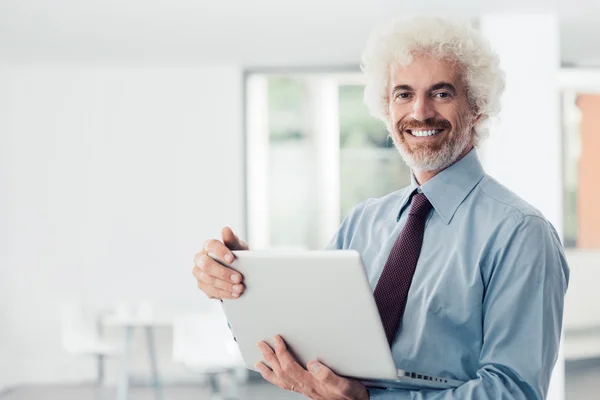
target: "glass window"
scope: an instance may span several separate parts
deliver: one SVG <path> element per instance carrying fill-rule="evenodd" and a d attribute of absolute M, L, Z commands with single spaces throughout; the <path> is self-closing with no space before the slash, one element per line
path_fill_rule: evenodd
<path fill-rule="evenodd" d="M 370 115 L 363 101 L 364 85 L 340 85 L 339 90 L 340 162 L 340 186 L 341 218 L 347 215 L 355 205 L 370 197 L 379 197 L 402 188 L 410 183 L 410 171 L 395 148 L 384 124 Z"/>
<path fill-rule="evenodd" d="M 388 136 L 384 123 L 370 116 L 363 102 L 364 87 L 360 74 L 309 74 L 279 74 L 259 74 L 261 86 L 249 87 L 249 106 L 261 104 L 261 107 L 249 107 L 254 118 L 249 119 L 262 122 L 253 127 L 255 133 L 248 136 L 249 149 L 254 149 L 252 154 L 265 154 L 267 162 L 260 164 L 259 172 L 247 181 L 249 197 L 265 199 L 247 212 L 253 217 L 248 229 L 261 239 L 261 247 L 303 249 L 322 248 L 338 226 L 338 222 L 356 205 L 370 197 L 380 197 L 408 185 L 410 181 L 410 173 Z M 323 174 L 325 168 L 329 174 Z"/>
<path fill-rule="evenodd" d="M 565 248 L 600 249 L 600 244 L 600 190 L 600 159 L 598 155 L 600 151 L 600 94 L 593 94 L 566 92 L 563 96 L 564 169 L 564 238 Z"/>
<path fill-rule="evenodd" d="M 268 79 L 269 160 L 269 226 L 270 246 L 280 248 L 305 247 L 309 233 L 309 224 L 306 217 L 310 211 L 310 195 L 309 191 L 311 163 L 309 125 L 309 95 L 306 83 L 301 79 L 290 77 L 281 77 L 275 76 Z"/>

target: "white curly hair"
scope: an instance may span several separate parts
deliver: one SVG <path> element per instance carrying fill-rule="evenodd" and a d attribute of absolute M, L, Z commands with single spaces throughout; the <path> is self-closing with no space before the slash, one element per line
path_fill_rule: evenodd
<path fill-rule="evenodd" d="M 489 41 L 466 22 L 438 17 L 413 17 L 406 19 L 397 19 L 383 25 L 371 34 L 361 58 L 361 66 L 366 78 L 366 85 L 364 93 L 364 101 L 372 115 L 385 123 L 390 133 L 392 132 L 388 117 L 389 96 L 388 89 L 390 74 L 389 68 L 392 64 L 406 66 L 410 65 L 415 55 L 427 54 L 439 59 L 451 60 L 459 64 L 468 92 L 468 98 L 474 112 L 482 116 L 474 128 L 474 144 L 489 136 L 489 119 L 496 116 L 500 110 L 500 99 L 505 87 L 505 73 L 501 70 L 498 56 L 491 48 Z"/>

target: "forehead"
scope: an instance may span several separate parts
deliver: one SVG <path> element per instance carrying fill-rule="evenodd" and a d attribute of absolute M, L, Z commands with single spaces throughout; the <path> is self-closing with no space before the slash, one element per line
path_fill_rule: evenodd
<path fill-rule="evenodd" d="M 440 59 L 425 55 L 414 56 L 413 62 L 407 66 L 403 66 L 399 64 L 392 64 L 390 68 L 390 90 L 396 86 L 401 85 L 408 85 L 416 89 L 425 89 L 434 84 L 441 82 L 452 83 L 458 90 L 462 85 L 462 80 L 460 68 L 456 61 Z"/>

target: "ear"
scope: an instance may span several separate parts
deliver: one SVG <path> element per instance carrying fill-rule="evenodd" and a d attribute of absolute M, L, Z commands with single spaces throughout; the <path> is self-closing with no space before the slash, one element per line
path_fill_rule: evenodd
<path fill-rule="evenodd" d="M 473 117 L 472 122 L 472 127 L 471 129 L 474 134 L 475 130 L 475 125 L 476 125 L 481 121 L 486 119 L 487 117 L 486 115 L 482 114 L 477 114 Z"/>
<path fill-rule="evenodd" d="M 483 114 L 478 114 L 474 116 L 472 120 L 472 126 L 471 131 L 473 143 L 475 143 L 476 132 L 475 129 L 475 125 L 486 118 L 486 117 L 488 117 Z"/>

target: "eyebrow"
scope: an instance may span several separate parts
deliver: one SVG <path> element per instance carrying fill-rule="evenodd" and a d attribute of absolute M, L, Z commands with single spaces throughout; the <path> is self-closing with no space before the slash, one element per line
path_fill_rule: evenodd
<path fill-rule="evenodd" d="M 445 89 L 451 92 L 455 95 L 457 91 L 455 87 L 455 86 L 450 83 L 446 82 L 440 82 L 435 84 L 428 90 L 430 91 L 434 91 L 442 89 Z"/>
<path fill-rule="evenodd" d="M 414 91 L 414 89 L 410 86 L 405 84 L 403 85 L 398 85 L 393 88 L 392 95 L 399 91 Z"/>
<path fill-rule="evenodd" d="M 428 91 L 430 92 L 442 89 L 445 89 L 452 92 L 453 96 L 454 95 L 458 92 L 457 91 L 454 85 L 448 82 L 438 82 L 430 87 Z M 395 86 L 392 92 L 392 95 L 399 91 L 414 91 L 414 90 L 410 85 L 402 84 L 403 85 L 399 85 Z"/>

